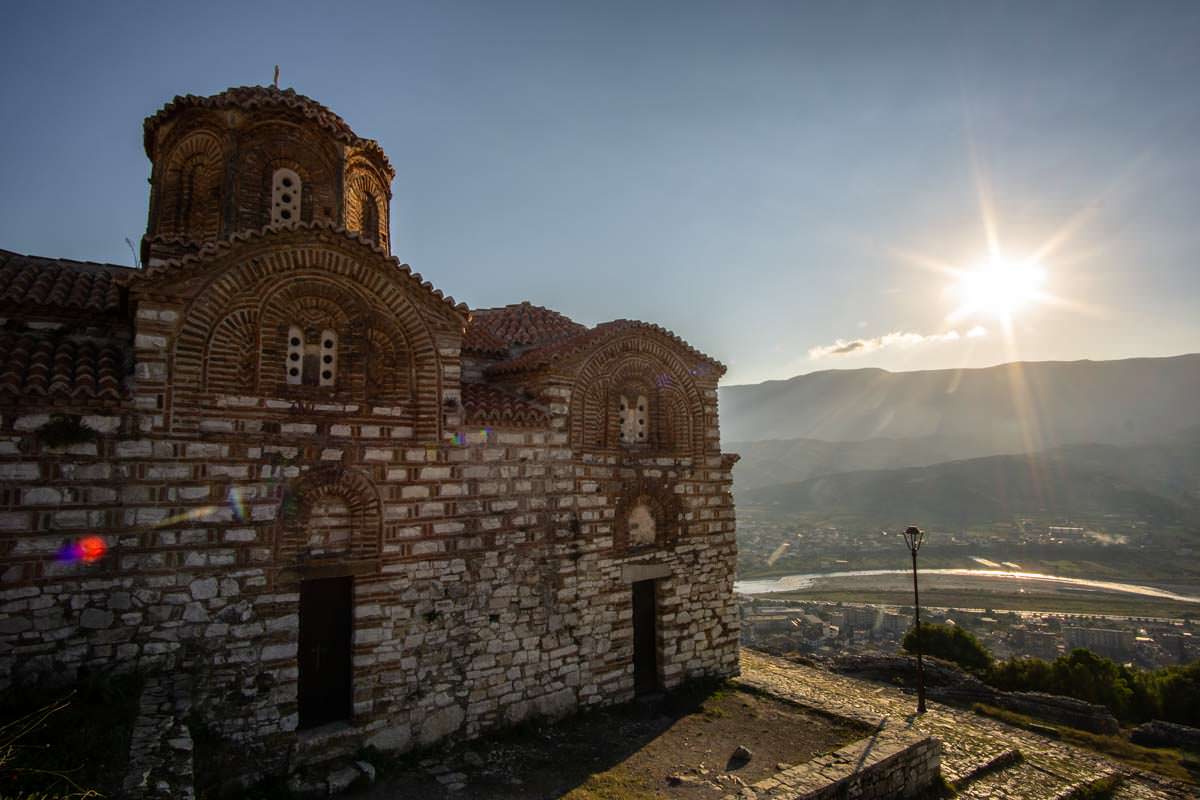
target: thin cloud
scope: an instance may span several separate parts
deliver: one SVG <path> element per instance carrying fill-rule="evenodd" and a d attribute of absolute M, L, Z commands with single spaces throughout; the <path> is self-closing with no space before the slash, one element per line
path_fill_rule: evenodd
<path fill-rule="evenodd" d="M 810 348 L 808 352 L 810 359 L 815 360 L 828 357 L 870 353 L 887 348 L 910 348 L 934 344 L 955 342 L 965 338 L 973 339 L 987 336 L 987 329 L 977 325 L 966 332 L 965 337 L 956 330 L 952 330 L 942 333 L 926 335 L 913 332 L 894 331 L 879 337 L 859 338 L 850 340 L 838 339 L 834 343 Z"/>

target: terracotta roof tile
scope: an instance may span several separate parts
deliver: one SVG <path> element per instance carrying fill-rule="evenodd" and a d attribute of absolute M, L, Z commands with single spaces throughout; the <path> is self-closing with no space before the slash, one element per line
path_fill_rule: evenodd
<path fill-rule="evenodd" d="M 213 96 L 180 95 L 175 97 L 156 113 L 144 120 L 144 142 L 147 155 L 153 160 L 154 133 L 169 117 L 187 108 L 197 107 L 210 108 L 236 108 L 247 110 L 268 107 L 280 107 L 296 111 L 314 121 L 341 141 L 376 152 L 391 177 L 395 173 L 386 156 L 376 141 L 359 137 L 341 117 L 322 104 L 290 88 L 282 90 L 272 86 L 244 86 L 230 88 Z"/>
<path fill-rule="evenodd" d="M 29 398 L 33 397 L 67 399 L 78 401 L 97 400 L 120 400 L 124 394 L 123 382 L 126 374 L 126 356 L 121 348 L 109 342 L 21 332 L 0 332 L 0 398 Z"/>
<path fill-rule="evenodd" d="M 467 326 L 462 343 L 462 350 L 468 353 L 505 356 L 509 356 L 509 348 L 507 343 L 480 325 L 474 324 L 472 320 Z"/>
<path fill-rule="evenodd" d="M 466 424 L 472 425 L 523 426 L 538 426 L 546 424 L 549 416 L 544 409 L 532 402 L 487 385 L 467 383 L 462 385 L 462 402 Z"/>
<path fill-rule="evenodd" d="M 135 270 L 121 266 L 23 255 L 0 249 L 0 305 L 44 308 L 74 312 L 108 313 L 119 312 L 122 305 L 120 283 L 126 274 L 135 274 Z"/>
<path fill-rule="evenodd" d="M 634 320 L 620 319 L 600 324 L 577 335 L 529 350 L 510 360 L 489 366 L 486 370 L 488 374 L 503 374 L 541 369 L 578 354 L 598 344 L 607 338 L 632 330 L 643 330 L 665 336 L 674 342 L 690 355 L 705 362 L 720 374 L 725 372 L 725 365 L 692 347 L 685 340 L 661 326 Z"/>
<path fill-rule="evenodd" d="M 505 353 L 511 347 L 540 346 L 583 333 L 588 329 L 559 312 L 524 301 L 502 307 L 474 310 L 464 338 L 463 349 L 476 352 L 496 352 Z"/>

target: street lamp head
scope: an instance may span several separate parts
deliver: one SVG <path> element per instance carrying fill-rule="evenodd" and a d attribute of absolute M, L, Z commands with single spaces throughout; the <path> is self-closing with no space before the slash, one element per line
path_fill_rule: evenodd
<path fill-rule="evenodd" d="M 918 551 L 923 541 L 924 535 L 924 531 L 915 526 L 909 526 L 903 534 L 905 542 L 909 549 L 914 552 Z"/>

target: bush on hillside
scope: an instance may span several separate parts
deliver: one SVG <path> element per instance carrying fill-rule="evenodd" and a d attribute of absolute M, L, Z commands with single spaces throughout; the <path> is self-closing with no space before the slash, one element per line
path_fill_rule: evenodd
<path fill-rule="evenodd" d="M 922 623 L 919 634 L 916 627 L 909 630 L 902 642 L 902 646 L 906 651 L 915 652 L 919 635 L 921 647 L 921 653 L 950 661 L 970 671 L 981 672 L 987 671 L 993 662 L 992 654 L 969 632 L 959 627 L 950 625 Z"/>

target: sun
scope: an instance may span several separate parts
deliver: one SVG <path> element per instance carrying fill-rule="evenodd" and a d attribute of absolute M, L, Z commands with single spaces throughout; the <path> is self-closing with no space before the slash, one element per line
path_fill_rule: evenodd
<path fill-rule="evenodd" d="M 1015 312 L 1042 300 L 1042 287 L 1046 277 L 1045 270 L 1037 263 L 1030 261 L 1014 261 L 1001 258 L 994 258 L 986 263 L 968 270 L 958 271 L 954 292 L 958 296 L 959 305 L 949 318 L 955 320 L 982 314 L 1004 321 L 1010 320 Z"/>

